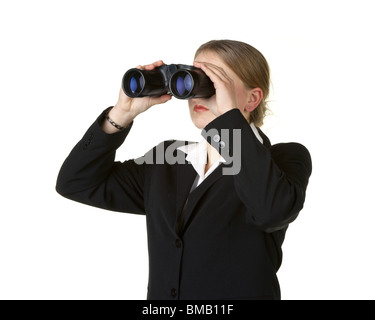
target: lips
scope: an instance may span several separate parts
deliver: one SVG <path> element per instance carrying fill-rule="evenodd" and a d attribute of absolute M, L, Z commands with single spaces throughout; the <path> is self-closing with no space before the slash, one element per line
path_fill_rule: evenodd
<path fill-rule="evenodd" d="M 198 105 L 195 105 L 193 109 L 194 109 L 195 112 L 204 112 L 209 110 L 208 108 L 202 105 L 196 104 Z"/>

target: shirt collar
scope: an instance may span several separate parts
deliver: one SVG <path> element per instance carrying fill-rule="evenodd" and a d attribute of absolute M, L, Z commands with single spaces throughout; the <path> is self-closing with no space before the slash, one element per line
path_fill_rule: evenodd
<path fill-rule="evenodd" d="M 263 144 L 263 140 L 259 133 L 259 132 L 253 122 L 252 123 L 251 121 L 250 126 L 258 140 Z"/>
<path fill-rule="evenodd" d="M 207 142 L 204 138 L 200 142 L 196 142 L 176 148 L 179 150 L 187 154 L 186 160 L 190 162 L 200 177 L 205 177 L 205 168 L 207 161 Z M 263 144 L 263 140 L 253 122 L 250 126 L 255 135 L 259 141 Z M 221 156 L 218 161 L 217 165 L 222 163 L 227 161 Z"/>
<path fill-rule="evenodd" d="M 205 168 L 207 161 L 207 141 L 203 138 L 200 142 L 190 143 L 192 144 L 182 146 L 176 149 L 183 151 L 187 154 L 186 159 L 186 160 L 190 162 L 199 176 L 203 178 L 205 175 Z"/>

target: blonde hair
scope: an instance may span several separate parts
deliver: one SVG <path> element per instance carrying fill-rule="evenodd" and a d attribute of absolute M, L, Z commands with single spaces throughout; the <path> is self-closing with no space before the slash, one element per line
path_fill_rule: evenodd
<path fill-rule="evenodd" d="M 270 69 L 267 61 L 263 55 L 255 48 L 250 45 L 243 42 L 231 40 L 212 40 L 200 46 L 196 52 L 195 57 L 205 51 L 210 51 L 215 53 L 222 59 L 225 64 L 233 70 L 238 77 L 242 80 L 245 85 L 251 89 L 256 88 L 260 88 L 263 93 L 263 98 L 257 108 L 252 111 L 250 116 L 256 127 L 261 127 L 268 110 L 267 101 L 270 89 Z"/>

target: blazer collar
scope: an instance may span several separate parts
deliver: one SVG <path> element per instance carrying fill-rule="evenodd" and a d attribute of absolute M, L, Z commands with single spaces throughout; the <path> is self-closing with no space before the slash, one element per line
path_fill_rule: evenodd
<path fill-rule="evenodd" d="M 259 133 L 259 134 L 263 140 L 263 144 L 268 150 L 271 146 L 271 143 L 269 139 L 263 132 L 260 128 L 257 128 L 257 130 Z"/>
<path fill-rule="evenodd" d="M 183 220 L 182 213 L 187 199 L 188 199 L 191 187 L 197 175 L 197 174 L 193 166 L 187 162 L 184 164 L 176 164 L 175 167 L 176 189 L 176 211 L 175 230 L 179 235 L 181 227 Z M 178 150 L 177 152 L 183 152 Z"/>
<path fill-rule="evenodd" d="M 223 177 L 222 172 L 223 163 L 221 163 L 207 178 L 192 191 L 187 196 L 185 199 L 185 206 L 181 212 L 181 214 L 178 220 L 178 233 L 183 234 L 194 218 L 194 213 L 195 213 L 194 209 L 199 201 L 204 195 L 209 188 L 219 179 Z"/>
<path fill-rule="evenodd" d="M 182 234 L 191 222 L 194 217 L 193 214 L 195 206 L 212 184 L 222 177 L 222 169 L 225 163 L 221 163 L 200 185 L 191 192 L 191 188 L 194 181 L 197 176 L 197 171 L 190 162 L 189 164 L 187 157 L 190 152 L 187 152 L 192 144 L 190 143 L 181 147 L 177 148 L 177 152 L 185 152 L 185 164 L 176 164 L 175 168 L 176 178 L 176 214 L 175 229 L 178 234 Z M 267 148 L 271 147 L 270 139 L 258 128 L 253 125 L 251 127 L 259 141 Z"/>

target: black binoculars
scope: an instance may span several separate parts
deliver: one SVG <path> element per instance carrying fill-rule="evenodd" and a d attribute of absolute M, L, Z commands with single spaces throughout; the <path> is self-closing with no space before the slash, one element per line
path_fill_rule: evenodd
<path fill-rule="evenodd" d="M 152 70 L 142 70 L 135 68 L 128 70 L 123 77 L 122 82 L 122 88 L 126 95 L 132 98 L 152 96 L 161 96 L 165 94 L 171 94 L 179 99 L 204 98 L 208 98 L 215 94 L 215 89 L 213 84 L 209 77 L 200 69 L 193 66 L 178 64 L 171 64 L 169 65 L 163 65 Z"/>

